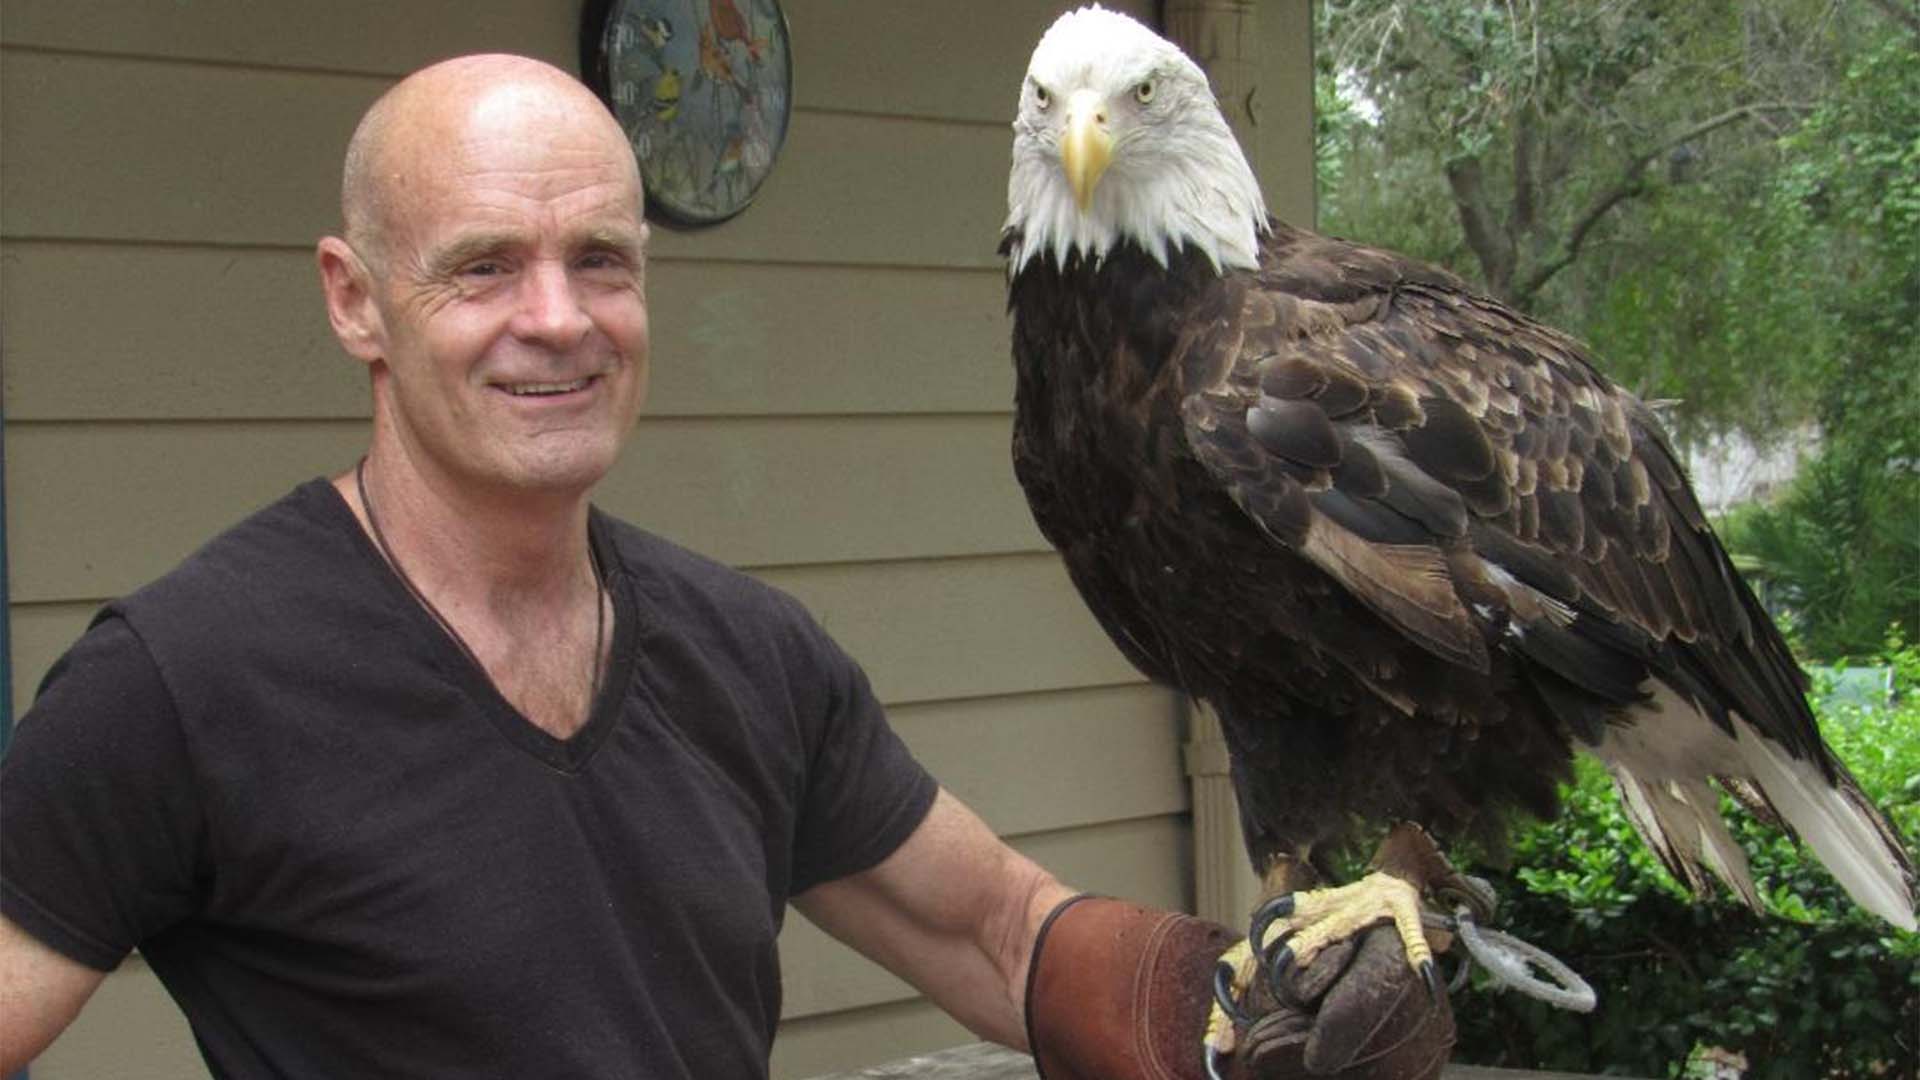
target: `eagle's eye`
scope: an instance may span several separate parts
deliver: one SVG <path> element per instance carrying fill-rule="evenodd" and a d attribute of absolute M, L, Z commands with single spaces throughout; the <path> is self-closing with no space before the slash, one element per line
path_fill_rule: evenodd
<path fill-rule="evenodd" d="M 1150 103 L 1153 99 L 1155 92 L 1155 84 L 1150 80 L 1143 80 L 1134 89 L 1133 93 L 1137 102 L 1143 105 Z"/>
<path fill-rule="evenodd" d="M 1037 108 L 1043 111 L 1049 107 L 1051 102 L 1051 96 L 1045 87 L 1036 82 L 1032 84 L 1034 101 Z"/>

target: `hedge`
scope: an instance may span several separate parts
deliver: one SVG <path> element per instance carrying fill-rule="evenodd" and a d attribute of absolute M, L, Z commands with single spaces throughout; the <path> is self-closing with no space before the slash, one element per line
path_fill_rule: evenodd
<path fill-rule="evenodd" d="M 1828 1078 L 1913 1078 L 1920 1074 L 1920 934 L 1899 931 L 1855 906 L 1810 853 L 1724 798 L 1723 809 L 1749 854 L 1754 878 L 1772 913 L 1759 917 L 1725 893 L 1697 902 L 1660 867 L 1624 818 L 1605 769 L 1583 758 L 1559 819 L 1517 832 L 1510 871 L 1490 875 L 1503 903 L 1495 924 L 1557 955 L 1594 984 L 1600 1006 L 1586 1016 L 1564 1012 L 1489 985 L 1481 973 L 1454 1000 L 1461 1035 L 1455 1062 L 1644 1077 L 1709 1075 L 1708 1061 L 1745 1057 L 1745 1077 L 1761 1080 Z M 1895 667 L 1896 704 L 1817 707 L 1824 735 L 1876 803 L 1889 811 L 1920 863 L 1913 839 L 1920 834 L 1920 650 L 1894 639 L 1882 659 Z"/>

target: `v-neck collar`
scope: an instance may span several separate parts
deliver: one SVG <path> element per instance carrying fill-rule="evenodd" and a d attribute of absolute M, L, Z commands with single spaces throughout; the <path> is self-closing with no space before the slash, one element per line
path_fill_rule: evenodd
<path fill-rule="evenodd" d="M 588 537 L 612 605 L 612 638 L 606 669 L 585 723 L 569 737 L 561 738 L 537 726 L 504 697 L 485 670 L 415 596 L 377 547 L 338 489 L 324 477 L 313 482 L 324 485 L 331 497 L 328 510 L 336 525 L 348 530 L 363 557 L 370 562 L 393 604 L 401 610 L 444 676 L 473 700 L 501 736 L 522 751 L 557 770 L 573 774 L 584 768 L 619 718 L 634 670 L 640 615 L 631 574 L 612 540 L 610 523 L 597 507 L 589 507 Z"/>

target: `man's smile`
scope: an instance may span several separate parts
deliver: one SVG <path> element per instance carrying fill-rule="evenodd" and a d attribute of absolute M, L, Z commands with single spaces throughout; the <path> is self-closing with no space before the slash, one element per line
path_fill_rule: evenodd
<path fill-rule="evenodd" d="M 600 375 L 589 375 L 570 381 L 518 382 L 493 384 L 495 388 L 517 397 L 552 397 L 570 395 L 587 389 L 599 381 Z"/>

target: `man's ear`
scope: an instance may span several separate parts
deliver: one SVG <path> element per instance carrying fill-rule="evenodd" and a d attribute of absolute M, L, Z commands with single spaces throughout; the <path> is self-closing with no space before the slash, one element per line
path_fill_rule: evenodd
<path fill-rule="evenodd" d="M 332 329 L 346 351 L 363 362 L 371 363 L 385 356 L 384 327 L 373 293 L 374 284 L 370 269 L 355 250 L 340 237 L 326 236 L 319 241 L 316 257 Z"/>

